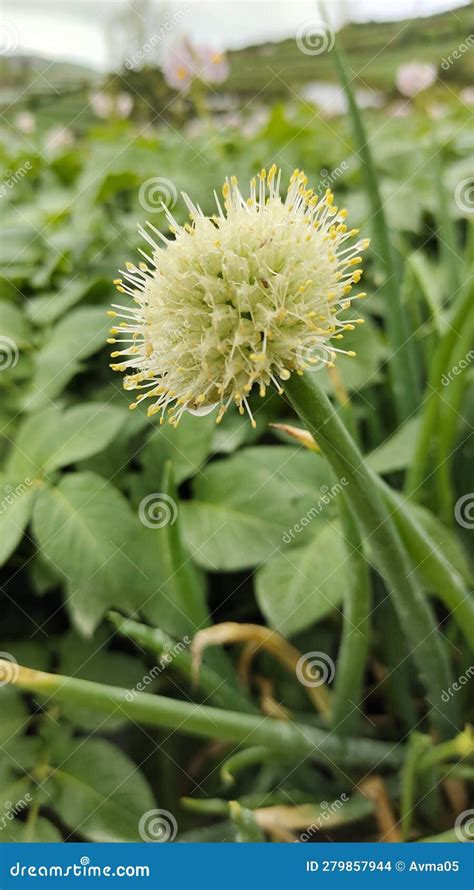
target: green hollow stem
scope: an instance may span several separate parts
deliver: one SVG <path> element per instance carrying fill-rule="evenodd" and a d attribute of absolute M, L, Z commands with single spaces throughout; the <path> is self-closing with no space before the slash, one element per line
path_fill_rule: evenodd
<path fill-rule="evenodd" d="M 337 669 L 331 707 L 332 725 L 337 732 L 342 735 L 350 734 L 357 727 L 361 716 L 358 707 L 362 697 L 363 684 L 369 649 L 370 627 L 371 595 L 369 567 L 363 552 L 360 530 L 342 491 L 339 502 L 342 525 L 345 539 L 350 550 L 348 561 L 350 579 L 343 603 L 343 628 L 337 663 Z"/>
<path fill-rule="evenodd" d="M 107 617 L 120 634 L 149 652 L 158 659 L 159 663 L 164 662 L 164 666 L 169 665 L 192 683 L 193 682 L 192 659 L 189 651 L 181 641 L 177 641 L 158 628 L 153 628 L 125 617 L 113 611 L 108 613 Z M 220 673 L 207 665 L 202 663 L 199 675 L 199 689 L 216 705 L 220 707 L 240 710 L 249 713 L 257 713 L 257 709 L 253 705 L 249 698 L 237 688 L 230 685 Z"/>
<path fill-rule="evenodd" d="M 453 354 L 456 350 L 459 339 L 467 337 L 466 350 L 469 346 L 469 339 L 472 335 L 474 319 L 474 304 L 473 295 L 474 287 L 472 281 L 468 281 L 467 285 L 463 288 L 448 330 L 439 343 L 433 357 L 428 385 L 429 395 L 425 401 L 414 454 L 407 476 L 405 488 L 407 492 L 413 494 L 421 490 L 425 481 L 425 474 L 427 463 L 432 453 L 432 444 L 438 432 L 441 399 L 442 395 L 446 377 L 453 369 Z"/>
<path fill-rule="evenodd" d="M 437 547 L 425 530 L 412 514 L 404 508 L 403 498 L 379 479 L 380 489 L 383 497 L 392 514 L 393 519 L 404 545 L 426 586 L 435 593 L 450 611 L 469 647 L 474 650 L 474 598 L 466 586 L 462 577 L 453 567 Z"/>
<path fill-rule="evenodd" d="M 345 491 L 354 513 L 365 535 L 369 538 L 379 569 L 383 575 L 430 701 L 438 701 L 442 691 L 448 688 L 453 678 L 444 642 L 438 630 L 434 614 L 415 575 L 398 531 L 381 494 L 378 477 L 365 464 L 359 450 L 325 394 L 315 382 L 315 373 L 301 376 L 294 375 L 286 382 L 286 394 L 305 426 L 314 437 L 339 479 L 345 477 L 348 481 Z M 432 724 L 442 740 L 451 737 L 459 726 L 458 705 L 451 699 L 444 706 L 443 710 L 434 707 L 429 711 Z"/>
<path fill-rule="evenodd" d="M 402 304 L 401 291 L 399 286 L 400 274 L 396 267 L 395 258 L 381 196 L 375 167 L 364 122 L 356 101 L 342 53 L 334 46 L 333 53 L 339 77 L 347 99 L 357 153 L 361 163 L 361 169 L 370 206 L 373 237 L 377 253 L 381 260 L 385 275 L 387 330 L 391 346 L 391 355 L 389 367 L 391 385 L 399 419 L 403 420 L 416 410 L 419 401 L 418 372 L 414 343 L 410 335 L 408 316 Z"/>
<path fill-rule="evenodd" d="M 360 738 L 342 738 L 331 732 L 327 732 L 301 724 L 294 724 L 265 717 L 200 705 L 146 693 L 130 694 L 130 690 L 64 676 L 45 673 L 19 666 L 12 677 L 10 662 L 0 662 L 0 670 L 4 669 L 6 677 L 10 674 L 12 684 L 21 689 L 47 697 L 48 704 L 66 702 L 70 705 L 86 706 L 100 713 L 105 717 L 118 713 L 136 723 L 177 731 L 199 737 L 214 739 L 247 746 L 264 746 L 287 757 L 310 758 L 317 762 L 331 765 L 361 767 L 398 768 L 403 760 L 403 745 Z"/>
<path fill-rule="evenodd" d="M 232 755 L 222 764 L 220 772 L 221 778 L 225 785 L 232 785 L 235 780 L 235 774 L 240 771 L 260 764 L 269 758 L 269 752 L 267 748 L 261 746 L 243 749 Z"/>

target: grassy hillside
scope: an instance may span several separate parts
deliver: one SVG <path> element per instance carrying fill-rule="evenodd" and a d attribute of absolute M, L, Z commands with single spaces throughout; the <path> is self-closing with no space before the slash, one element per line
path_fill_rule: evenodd
<path fill-rule="evenodd" d="M 393 86 L 395 71 L 401 63 L 414 59 L 428 61 L 438 66 L 474 32 L 474 5 L 428 17 L 394 22 L 375 22 L 347 25 L 338 32 L 338 39 L 346 54 L 353 73 L 362 83 L 376 88 L 389 89 Z M 288 39 L 279 43 L 270 43 L 251 47 L 231 53 L 232 71 L 226 87 L 236 91 L 253 93 L 263 90 L 281 94 L 287 87 L 296 86 L 314 80 L 334 80 L 333 63 L 327 51 L 317 55 L 307 55 L 299 49 L 294 39 Z M 471 49 L 446 70 L 441 71 L 444 80 L 459 84 L 472 83 L 474 76 L 474 54 Z"/>
<path fill-rule="evenodd" d="M 474 76 L 474 52 L 462 51 L 460 57 L 446 70 L 441 68 L 441 63 L 462 46 L 474 31 L 474 7 L 472 3 L 467 7 L 424 18 L 393 22 L 348 24 L 338 32 L 338 39 L 347 56 L 349 66 L 357 85 L 389 91 L 393 88 L 396 69 L 402 63 L 415 59 L 429 61 L 437 66 L 442 79 L 455 86 L 472 83 Z M 277 43 L 267 43 L 229 52 L 231 67 L 229 79 L 219 88 L 220 92 L 252 96 L 284 96 L 312 81 L 335 80 L 333 61 L 327 51 L 314 56 L 302 52 L 293 37 Z M 0 101 L 5 107 L 21 96 L 21 102 L 35 109 L 39 104 L 50 109 L 53 118 L 59 113 L 76 119 L 78 126 L 84 114 L 84 90 L 97 80 L 98 74 L 87 67 L 28 56 L 2 56 L 0 60 Z M 110 80 L 114 90 L 129 89 L 139 105 L 141 96 L 144 111 L 169 105 L 170 93 L 158 69 L 147 68 L 142 71 L 124 72 L 118 77 L 113 74 Z"/>

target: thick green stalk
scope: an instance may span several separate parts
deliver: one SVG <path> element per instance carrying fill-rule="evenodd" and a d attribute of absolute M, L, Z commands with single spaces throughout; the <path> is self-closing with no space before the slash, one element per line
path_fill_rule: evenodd
<path fill-rule="evenodd" d="M 456 235 L 456 225 L 451 213 L 450 202 L 451 196 L 446 187 L 443 176 L 444 168 L 443 146 L 439 146 L 435 148 L 434 163 L 434 171 L 435 188 L 437 192 L 437 233 L 441 263 L 446 275 L 445 287 L 448 291 L 447 295 L 449 298 L 449 291 L 456 290 L 460 282 L 460 274 L 462 270 L 462 262 L 459 256 L 459 248 Z"/>
<path fill-rule="evenodd" d="M 432 452 L 432 444 L 436 439 L 439 432 L 439 417 L 440 407 L 444 386 L 443 381 L 453 369 L 453 353 L 456 349 L 460 336 L 464 336 L 467 331 L 471 337 L 472 327 L 474 316 L 474 288 L 472 280 L 468 281 L 462 291 L 446 334 L 439 342 L 433 357 L 429 379 L 428 390 L 429 394 L 425 400 L 422 414 L 422 418 L 412 463 L 407 475 L 406 488 L 407 493 L 413 493 L 422 488 L 425 478 L 425 469 Z"/>
<path fill-rule="evenodd" d="M 137 723 L 169 729 L 196 736 L 250 746 L 260 745 L 289 757 L 309 757 L 324 764 L 359 767 L 397 768 L 403 760 L 403 746 L 361 738 L 345 738 L 304 725 L 204 706 L 140 692 L 131 697 L 129 690 L 64 676 L 49 674 L 19 666 L 11 681 L 18 688 L 47 697 L 48 704 L 65 702 L 94 709 L 105 716 L 119 713 Z M 10 664 L 0 661 L 0 672 L 4 669 L 6 676 L 11 676 Z"/>
<path fill-rule="evenodd" d="M 376 252 L 381 258 L 385 275 L 387 330 L 391 346 L 390 375 L 392 389 L 399 419 L 403 420 L 417 408 L 419 401 L 418 373 L 414 343 L 410 335 L 407 315 L 402 304 L 399 286 L 400 275 L 397 269 L 375 168 L 363 119 L 355 98 L 342 54 L 334 47 L 333 52 L 341 83 L 347 98 L 357 152 L 361 162 L 361 172 L 364 180 L 371 211 L 371 221 Z"/>
<path fill-rule="evenodd" d="M 130 619 L 125 618 L 117 612 L 109 612 L 107 617 L 122 636 L 126 637 L 155 656 L 160 660 L 167 660 L 170 665 L 192 683 L 192 659 L 189 651 L 182 643 L 175 640 L 160 629 L 150 627 Z M 256 709 L 248 698 L 238 689 L 230 685 L 219 672 L 203 663 L 199 676 L 199 688 L 219 707 L 241 710 L 245 712 L 256 713 Z"/>
<path fill-rule="evenodd" d="M 342 735 L 349 734 L 359 724 L 361 715 L 358 706 L 362 697 L 363 683 L 369 648 L 371 597 L 369 566 L 364 556 L 359 528 L 343 493 L 340 494 L 340 511 L 344 536 L 347 542 L 349 550 L 348 562 L 350 581 L 343 601 L 343 628 L 337 663 L 337 670 L 331 707 L 332 725 L 335 731 Z"/>
<path fill-rule="evenodd" d="M 315 375 L 307 374 L 301 376 L 293 375 L 285 386 L 288 397 L 308 430 L 312 433 L 339 478 L 346 477 L 348 484 L 345 490 L 353 511 L 370 541 L 379 567 L 391 595 L 410 648 L 424 683 L 428 698 L 436 702 L 442 690 L 448 688 L 453 680 L 445 645 L 438 630 L 435 617 L 421 587 L 414 576 L 411 565 L 398 532 L 381 494 L 377 476 L 365 465 L 361 454 L 327 397 L 315 382 Z M 443 710 L 432 709 L 430 715 L 433 725 L 442 738 L 450 738 L 458 725 L 458 706 L 451 698 Z"/>
<path fill-rule="evenodd" d="M 441 397 L 439 434 L 437 439 L 436 468 L 435 476 L 438 498 L 439 511 L 442 519 L 449 525 L 453 525 L 454 513 L 454 494 L 451 476 L 451 462 L 449 458 L 455 444 L 462 418 L 461 410 L 469 373 L 467 369 L 474 357 L 474 306 L 462 330 L 460 338 L 452 354 L 453 367 L 456 371 Z"/>
<path fill-rule="evenodd" d="M 405 507 L 402 498 L 387 485 L 379 479 L 381 492 L 389 508 L 405 547 L 425 584 L 429 590 L 435 593 L 451 612 L 470 648 L 474 650 L 474 598 L 461 577 L 437 547 L 423 527 Z"/>

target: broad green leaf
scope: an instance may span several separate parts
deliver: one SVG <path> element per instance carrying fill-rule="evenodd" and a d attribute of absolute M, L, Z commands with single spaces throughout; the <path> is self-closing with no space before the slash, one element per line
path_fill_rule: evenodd
<path fill-rule="evenodd" d="M 8 464 L 9 471 L 29 472 L 35 475 L 46 473 L 87 458 L 104 449 L 115 437 L 127 418 L 127 411 L 98 402 L 79 404 L 64 411 L 51 407 L 26 418 L 18 432 Z"/>
<path fill-rule="evenodd" d="M 212 451 L 216 453 L 231 454 L 245 444 L 251 444 L 257 439 L 261 432 L 260 427 L 264 428 L 264 423 L 261 425 L 261 413 L 258 414 L 258 427 L 255 429 L 249 424 L 247 416 L 241 416 L 233 406 L 226 414 L 225 419 L 225 423 L 215 426 L 212 444 Z"/>
<path fill-rule="evenodd" d="M 83 640 L 72 631 L 62 637 L 57 648 L 58 658 L 58 672 L 65 675 L 127 688 L 134 688 L 148 672 L 140 658 L 106 648 L 109 634 L 96 632 L 92 640 Z M 100 728 L 100 732 L 110 732 L 125 723 L 126 719 L 120 711 L 115 715 L 104 720 L 103 716 L 92 709 L 62 702 L 60 713 L 76 726 L 92 731 Z"/>
<path fill-rule="evenodd" d="M 142 841 L 138 829 L 140 820 L 144 815 L 155 808 L 154 798 L 146 781 L 136 764 L 115 746 L 104 740 L 79 740 L 61 746 L 55 751 L 57 766 L 52 775 L 51 782 L 57 791 L 50 804 L 61 819 L 70 829 L 92 841 L 99 842 Z"/>
<path fill-rule="evenodd" d="M 39 817 L 31 824 L 16 819 L 8 823 L 4 830 L 0 832 L 0 842 L 25 843 L 61 843 L 63 840 L 62 836 L 58 829 L 46 818 Z"/>
<path fill-rule="evenodd" d="M 0 843 L 14 841 L 19 826 L 26 827 L 14 817 L 26 813 L 32 801 L 33 782 L 29 776 L 17 773 L 14 756 L 3 758 L 0 770 Z"/>
<path fill-rule="evenodd" d="M 145 479 L 152 483 L 161 478 L 166 461 L 171 460 L 175 479 L 178 484 L 197 473 L 211 451 L 211 445 L 215 429 L 215 417 L 211 415 L 203 417 L 198 417 L 185 413 L 176 429 L 168 424 L 157 428 L 148 439 L 140 454 L 140 460 L 145 472 Z"/>
<path fill-rule="evenodd" d="M 345 386 L 349 391 L 362 389 L 368 385 L 374 385 L 380 378 L 380 365 L 387 355 L 387 350 L 381 335 L 372 321 L 366 316 L 364 325 L 356 327 L 355 331 L 344 332 L 344 339 L 341 344 L 342 349 L 356 351 L 356 356 L 351 358 L 344 355 L 338 356 L 337 367 Z M 318 379 L 326 389 L 333 391 L 333 385 L 326 371 L 315 371 L 321 375 Z M 351 318 L 349 313 L 344 321 L 350 322 Z"/>
<path fill-rule="evenodd" d="M 31 341 L 31 333 L 27 319 L 20 309 L 16 305 L 1 300 L 0 305 L 0 346 L 2 338 L 6 337 L 14 341 L 14 342 L 19 349 L 29 345 Z"/>
<path fill-rule="evenodd" d="M 56 488 L 45 487 L 40 493 L 35 505 L 33 516 L 33 533 L 43 553 L 63 574 L 68 583 L 68 606 L 75 622 L 83 631 L 91 633 L 106 609 L 112 605 L 132 608 L 136 604 L 141 572 L 140 566 L 134 563 L 129 552 L 129 543 L 135 534 L 138 522 L 124 497 L 109 483 L 92 473 L 77 473 L 65 476 Z M 143 587 L 147 588 L 148 578 L 143 574 Z M 145 600 L 146 596 L 142 590 L 141 599 Z"/>
<path fill-rule="evenodd" d="M 207 569 L 229 571 L 251 567 L 267 559 L 284 544 L 284 534 L 319 501 L 322 489 L 328 491 L 329 471 L 322 458 L 290 446 L 270 446 L 244 449 L 235 456 L 209 465 L 194 481 L 195 500 L 180 504 L 184 537 L 196 561 Z"/>
<path fill-rule="evenodd" d="M 22 479 L 13 479 L 0 477 L 0 565 L 4 564 L 15 550 L 22 539 L 25 530 L 31 517 L 34 501 L 38 490 L 30 476 Z"/>
<path fill-rule="evenodd" d="M 42 295 L 30 301 L 28 308 L 29 316 L 36 325 L 41 326 L 53 323 L 79 302 L 86 298 L 90 300 L 105 297 L 110 291 L 110 282 L 102 278 L 92 282 L 83 278 L 76 278 L 66 284 L 57 291 Z"/>
<path fill-rule="evenodd" d="M 256 574 L 256 593 L 259 606 L 270 626 L 286 636 L 290 636 L 309 627 L 327 615 L 340 605 L 347 587 L 348 579 L 346 561 L 346 549 L 339 527 L 333 524 L 328 524 L 318 528 L 310 542 L 303 547 L 287 548 L 267 562 Z"/>
<path fill-rule="evenodd" d="M 378 473 L 383 474 L 405 469 L 408 466 L 413 455 L 414 444 L 418 435 L 419 423 L 419 417 L 413 417 L 403 423 L 392 436 L 391 436 L 381 445 L 368 455 L 366 459 L 371 468 Z"/>
<path fill-rule="evenodd" d="M 81 362 L 96 352 L 105 345 L 109 323 L 103 308 L 91 307 L 83 307 L 75 310 L 64 317 L 52 330 L 45 344 L 36 356 L 31 391 L 25 400 L 25 409 L 30 410 L 37 410 L 59 395 L 67 384 L 81 369 Z"/>

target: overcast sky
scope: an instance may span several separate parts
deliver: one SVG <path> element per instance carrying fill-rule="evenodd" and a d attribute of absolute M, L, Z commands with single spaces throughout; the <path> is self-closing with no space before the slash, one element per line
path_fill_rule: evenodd
<path fill-rule="evenodd" d="M 29 51 L 37 54 L 82 62 L 101 69 L 113 66 L 114 46 L 114 34 L 108 22 L 119 17 L 127 7 L 129 0 L 2 0 L 1 25 L 0 31 L 18 51 Z M 156 1 L 157 9 L 166 10 L 169 21 L 178 19 L 168 40 L 182 32 L 189 33 L 196 41 L 209 43 L 218 48 L 239 47 L 268 40 L 276 40 L 295 35 L 301 24 L 318 19 L 317 0 L 168 0 L 164 2 Z M 325 0 L 332 23 L 338 25 L 347 20 L 362 21 L 372 19 L 384 20 L 416 17 L 455 8 L 465 4 L 467 0 L 368 0 Z"/>

